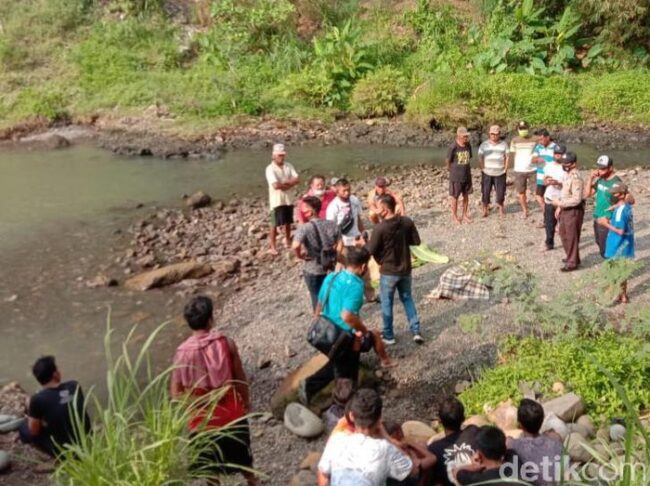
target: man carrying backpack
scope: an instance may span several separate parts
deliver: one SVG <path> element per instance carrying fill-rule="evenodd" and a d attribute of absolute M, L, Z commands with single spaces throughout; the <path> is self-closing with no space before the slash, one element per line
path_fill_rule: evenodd
<path fill-rule="evenodd" d="M 299 227 L 294 236 L 292 247 L 298 257 L 304 261 L 303 270 L 304 278 L 311 297 L 312 309 L 316 306 L 320 289 L 328 272 L 334 270 L 337 260 L 337 255 L 341 250 L 342 246 L 340 229 L 336 222 L 320 219 L 319 214 L 321 207 L 321 200 L 315 196 L 308 196 L 302 199 L 303 213 L 308 221 Z"/>

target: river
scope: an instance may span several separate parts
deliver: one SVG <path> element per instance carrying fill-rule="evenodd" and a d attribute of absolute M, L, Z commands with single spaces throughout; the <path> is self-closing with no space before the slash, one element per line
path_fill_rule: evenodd
<path fill-rule="evenodd" d="M 151 213 L 155 207 L 181 207 L 181 196 L 202 189 L 218 199 L 227 200 L 236 195 L 265 195 L 266 187 L 263 172 L 269 161 L 269 152 L 251 151 L 230 152 L 218 160 L 169 160 L 119 157 L 90 146 L 75 146 L 69 149 L 54 151 L 0 151 L 0 325 L 2 365 L 0 369 L 0 385 L 15 379 L 32 391 L 37 387 L 29 369 L 36 357 L 47 354 L 55 355 L 65 377 L 78 379 L 86 388 L 98 384 L 105 370 L 103 344 L 109 308 L 115 348 L 134 324 L 138 324 L 137 340 L 142 341 L 161 321 L 172 320 L 165 331 L 163 347 L 156 350 L 156 360 L 167 364 L 176 345 L 186 333 L 180 314 L 184 299 L 174 291 L 162 290 L 138 293 L 118 288 L 87 289 L 85 281 L 101 272 L 126 245 L 129 239 L 124 230 L 135 220 Z M 302 174 L 347 175 L 353 179 L 363 174 L 362 166 L 369 163 L 386 166 L 387 176 L 391 166 L 421 163 L 442 165 L 445 149 L 372 146 L 289 147 L 288 159 Z M 618 167 L 644 165 L 650 158 L 649 150 L 610 151 Z M 579 159 L 593 161 L 598 154 L 592 146 L 578 146 Z"/>

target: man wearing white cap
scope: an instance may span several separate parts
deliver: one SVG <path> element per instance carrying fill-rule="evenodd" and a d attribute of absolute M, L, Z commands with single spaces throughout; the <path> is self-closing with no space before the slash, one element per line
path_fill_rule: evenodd
<path fill-rule="evenodd" d="M 292 165 L 284 161 L 286 155 L 285 146 L 282 144 L 274 144 L 272 154 L 272 163 L 268 165 L 265 172 L 267 181 L 269 186 L 269 198 L 271 214 L 270 243 L 269 253 L 274 256 L 278 254 L 276 246 L 277 228 L 284 227 L 285 235 L 284 243 L 285 247 L 289 248 L 291 243 L 291 226 L 293 223 L 293 209 L 292 200 L 288 190 L 295 186 L 299 183 L 299 179 L 298 174 Z"/>

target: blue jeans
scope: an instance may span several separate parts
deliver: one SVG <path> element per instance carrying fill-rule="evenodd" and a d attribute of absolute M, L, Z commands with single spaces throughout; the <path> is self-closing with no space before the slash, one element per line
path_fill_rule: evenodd
<path fill-rule="evenodd" d="M 380 294 L 383 322 L 383 337 L 387 339 L 394 339 L 393 322 L 393 306 L 395 290 L 397 290 L 399 297 L 403 304 L 410 327 L 411 332 L 415 335 L 420 333 L 420 323 L 412 296 L 411 285 L 412 280 L 411 276 L 391 276 L 382 274 L 380 278 Z"/>
<path fill-rule="evenodd" d="M 322 284 L 326 277 L 326 275 L 317 275 L 306 273 L 304 273 L 304 279 L 307 287 L 310 294 L 312 305 L 312 309 L 315 309 L 316 305 L 318 301 L 318 297 Z"/>

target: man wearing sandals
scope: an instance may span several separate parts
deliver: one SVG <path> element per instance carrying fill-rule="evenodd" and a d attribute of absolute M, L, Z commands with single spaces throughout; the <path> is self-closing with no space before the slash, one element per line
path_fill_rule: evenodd
<path fill-rule="evenodd" d="M 277 232 L 278 228 L 284 227 L 284 243 L 286 248 L 289 248 L 291 243 L 291 227 L 293 223 L 293 208 L 291 196 L 288 191 L 299 183 L 299 179 L 298 174 L 293 166 L 289 163 L 285 162 L 286 153 L 284 144 L 274 144 L 272 154 L 272 163 L 267 166 L 265 173 L 269 188 L 269 197 L 271 216 L 271 224 L 269 236 L 270 242 L 270 246 L 269 253 L 274 256 L 278 255 L 276 244 Z"/>

